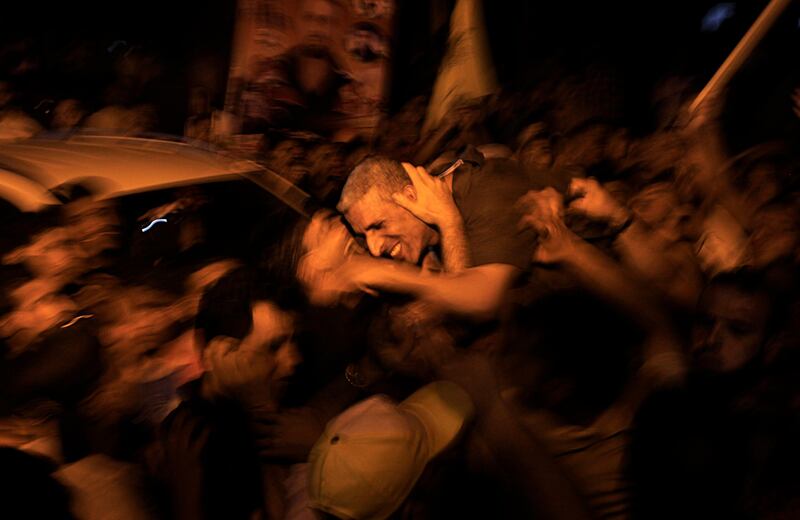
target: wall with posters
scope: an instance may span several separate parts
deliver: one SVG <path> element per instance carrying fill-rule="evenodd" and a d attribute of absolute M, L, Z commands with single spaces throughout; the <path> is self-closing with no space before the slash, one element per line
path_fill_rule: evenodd
<path fill-rule="evenodd" d="M 239 0 L 226 99 L 226 111 L 236 115 L 234 133 L 255 134 L 278 131 L 308 133 L 329 137 L 355 132 L 368 135 L 374 128 L 384 107 L 387 91 L 390 34 L 394 12 L 394 0 Z"/>

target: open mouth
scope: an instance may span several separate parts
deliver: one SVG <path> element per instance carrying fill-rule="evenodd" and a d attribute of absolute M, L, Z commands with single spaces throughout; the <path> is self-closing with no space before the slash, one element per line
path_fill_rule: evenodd
<path fill-rule="evenodd" d="M 389 256 L 394 259 L 398 258 L 401 252 L 402 248 L 401 243 L 397 242 L 392 248 L 389 252 Z"/>

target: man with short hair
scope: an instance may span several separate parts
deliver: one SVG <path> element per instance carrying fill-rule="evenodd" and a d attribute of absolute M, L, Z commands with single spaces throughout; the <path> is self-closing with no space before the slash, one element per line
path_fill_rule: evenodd
<path fill-rule="evenodd" d="M 371 256 L 389 258 L 394 263 L 351 257 L 341 275 L 350 283 L 363 289 L 407 294 L 434 305 L 445 312 L 481 319 L 491 318 L 495 315 L 507 290 L 518 274 L 528 266 L 535 234 L 528 230 L 520 230 L 517 224 L 519 217 L 514 205 L 528 188 L 527 182 L 514 161 L 503 159 L 486 160 L 477 150 L 468 148 L 461 158 L 462 164 L 450 175 L 434 178 L 423 168 L 381 157 L 369 158 L 358 165 L 349 175 L 338 206 L 356 234 L 363 237 Z M 430 261 L 430 251 L 440 252 L 443 272 L 441 276 L 424 276 L 418 267 Z"/>

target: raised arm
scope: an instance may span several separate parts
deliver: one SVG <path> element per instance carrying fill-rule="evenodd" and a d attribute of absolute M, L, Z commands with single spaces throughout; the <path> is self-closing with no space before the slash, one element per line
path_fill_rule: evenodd
<path fill-rule="evenodd" d="M 445 273 L 437 275 L 427 275 L 417 267 L 407 264 L 362 256 L 354 256 L 348 260 L 336 274 L 341 281 L 346 281 L 352 290 L 359 289 L 369 292 L 385 292 L 409 295 L 432 305 L 442 312 L 460 315 L 479 320 L 492 319 L 500 308 L 505 294 L 519 271 L 516 267 L 504 264 L 489 264 L 465 269 L 455 274 Z"/>
<path fill-rule="evenodd" d="M 681 254 L 684 250 L 678 247 L 666 251 L 662 243 L 652 239 L 652 232 L 641 222 L 635 218 L 633 213 L 618 203 L 595 179 L 573 179 L 569 188 L 569 195 L 575 198 L 566 211 L 584 215 L 594 220 L 607 223 L 610 227 L 619 230 L 614 245 L 624 265 L 643 280 L 653 284 L 666 299 L 683 308 L 691 308 L 696 302 L 700 286 L 700 275 L 698 267 L 690 257 Z"/>
<path fill-rule="evenodd" d="M 684 369 L 679 344 L 672 331 L 672 324 L 668 317 L 658 305 L 654 295 L 634 279 L 612 259 L 595 247 L 581 239 L 566 227 L 563 220 L 563 202 L 559 193 L 550 188 L 541 192 L 531 192 L 520 201 L 529 208 L 522 224 L 533 227 L 540 235 L 539 245 L 534 254 L 534 262 L 557 265 L 569 273 L 586 288 L 618 307 L 636 321 L 647 333 L 644 368 L 651 384 L 669 384 L 682 380 Z"/>

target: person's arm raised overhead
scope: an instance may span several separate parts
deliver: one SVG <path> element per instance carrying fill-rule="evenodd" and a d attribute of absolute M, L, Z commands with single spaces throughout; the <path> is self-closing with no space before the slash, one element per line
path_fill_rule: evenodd
<path fill-rule="evenodd" d="M 674 335 L 671 321 L 666 314 L 657 304 L 654 295 L 603 252 L 575 235 L 563 222 L 563 199 L 555 190 L 549 188 L 539 192 L 531 192 L 521 199 L 520 203 L 528 208 L 520 224 L 536 229 L 539 235 L 539 245 L 533 254 L 533 260 L 538 263 L 559 266 L 569 273 L 582 285 L 628 314 L 648 333 L 645 345 L 645 366 L 653 384 L 669 384 L 682 380 L 684 370 L 679 344 Z M 655 364 L 658 360 L 667 362 L 661 369 Z"/>
<path fill-rule="evenodd" d="M 700 275 L 697 266 L 677 255 L 675 251 L 667 255 L 661 244 L 652 240 L 651 231 L 643 224 L 635 219 L 633 212 L 627 209 L 614 199 L 610 193 L 593 178 L 571 180 L 567 195 L 574 198 L 565 212 L 579 214 L 600 222 L 604 222 L 617 231 L 614 246 L 623 264 L 634 273 L 655 285 L 668 300 L 684 308 L 690 308 L 695 304 L 699 293 Z"/>

